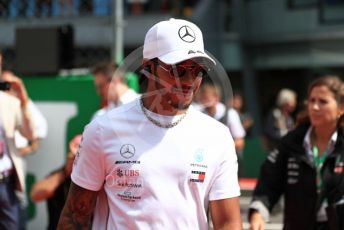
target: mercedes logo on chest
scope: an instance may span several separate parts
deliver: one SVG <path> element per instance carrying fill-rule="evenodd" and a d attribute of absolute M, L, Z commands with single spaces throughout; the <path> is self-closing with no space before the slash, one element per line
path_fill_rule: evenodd
<path fill-rule="evenodd" d="M 179 30 L 178 33 L 180 38 L 184 41 L 190 43 L 194 42 L 196 38 L 195 35 L 195 33 L 190 27 L 185 25 L 186 26 L 182 26 Z"/>
<path fill-rule="evenodd" d="M 120 155 L 123 157 L 128 159 L 129 158 L 133 157 L 135 153 L 135 147 L 133 145 L 129 144 L 126 144 L 122 146 L 120 150 Z"/>

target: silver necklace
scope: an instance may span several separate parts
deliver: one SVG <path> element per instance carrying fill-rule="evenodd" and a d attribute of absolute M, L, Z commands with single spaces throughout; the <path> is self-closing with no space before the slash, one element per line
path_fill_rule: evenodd
<path fill-rule="evenodd" d="M 162 123 L 154 119 L 147 113 L 147 109 L 144 107 L 143 102 L 143 97 L 141 97 L 140 100 L 140 105 L 141 109 L 143 112 L 146 118 L 151 122 L 157 126 L 163 128 L 172 128 L 179 124 L 185 117 L 187 115 L 187 111 L 177 120 L 171 123 L 166 124 L 162 124 Z"/>

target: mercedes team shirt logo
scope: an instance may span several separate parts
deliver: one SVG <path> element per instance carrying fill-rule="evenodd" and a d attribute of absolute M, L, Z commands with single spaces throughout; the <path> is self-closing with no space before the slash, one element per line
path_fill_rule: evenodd
<path fill-rule="evenodd" d="M 122 157 L 127 158 L 127 159 L 132 157 L 133 155 L 134 157 L 135 151 L 135 147 L 133 145 L 129 144 L 126 144 L 122 146 L 120 150 L 120 153 Z"/>
<path fill-rule="evenodd" d="M 183 26 L 179 29 L 178 33 L 180 38 L 184 41 L 189 43 L 194 42 L 196 38 L 195 35 L 194 31 L 188 26 L 184 25 L 186 26 Z"/>

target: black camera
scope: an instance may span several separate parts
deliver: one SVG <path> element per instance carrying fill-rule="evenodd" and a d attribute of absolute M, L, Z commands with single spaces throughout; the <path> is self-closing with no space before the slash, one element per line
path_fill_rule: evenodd
<path fill-rule="evenodd" d="M 9 82 L 0 80 L 0 90 L 4 91 L 9 90 L 10 90 L 11 86 L 11 83 Z"/>

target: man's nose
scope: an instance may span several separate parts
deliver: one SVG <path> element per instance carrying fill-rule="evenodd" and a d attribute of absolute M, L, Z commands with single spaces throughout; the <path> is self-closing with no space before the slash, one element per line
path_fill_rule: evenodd
<path fill-rule="evenodd" d="M 188 69 L 190 68 L 186 69 L 186 72 L 184 76 L 182 77 L 181 78 L 182 81 L 194 81 L 197 77 L 196 75 L 195 77 L 192 71 L 192 69 Z"/>

